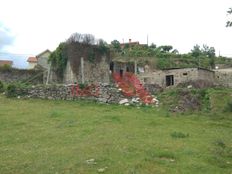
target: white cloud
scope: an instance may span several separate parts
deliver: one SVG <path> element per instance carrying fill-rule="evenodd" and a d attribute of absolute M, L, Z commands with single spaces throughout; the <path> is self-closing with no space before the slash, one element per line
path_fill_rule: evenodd
<path fill-rule="evenodd" d="M 146 43 L 147 33 L 149 36 L 149 41 L 159 45 L 166 44 L 170 44 L 182 52 L 188 52 L 196 44 L 206 44 L 213 46 L 223 54 L 232 54 L 231 40 L 232 36 L 232 28 L 225 28 L 227 17 L 226 12 L 231 5 L 231 0 L 222 0 L 218 1 L 206 0 L 121 0 L 84 0 L 61 0 L 57 1 L 33 0 L 22 0 L 18 1 L 10 0 L 1 2 L 0 16 L 0 20 L 7 24 L 16 35 L 16 39 L 14 45 L 8 49 L 8 51 L 15 52 L 36 54 L 48 48 L 52 50 L 61 42 L 68 38 L 74 32 L 94 34 L 98 38 L 102 38 L 108 42 L 116 39 L 122 42 L 123 38 L 126 42 L 130 38 L 133 40 L 137 40 L 142 43 Z"/>
<path fill-rule="evenodd" d="M 4 49 L 3 48 L 12 44 L 14 40 L 14 37 L 10 30 L 6 28 L 3 24 L 0 23 L 0 50 Z"/>

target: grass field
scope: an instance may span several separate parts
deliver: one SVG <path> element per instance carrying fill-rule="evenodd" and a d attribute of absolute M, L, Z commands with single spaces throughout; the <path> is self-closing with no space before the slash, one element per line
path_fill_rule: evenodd
<path fill-rule="evenodd" d="M 171 114 L 159 108 L 143 107 L 139 108 L 113 105 L 104 105 L 86 102 L 36 100 L 10 99 L 0 96 L 0 174 L 58 174 L 63 173 L 84 174 L 95 173 L 124 174 L 157 174 L 161 173 L 174 174 L 186 174 L 190 173 L 195 174 L 232 174 L 232 118 L 231 113 L 218 113 L 214 114 L 210 113 L 180 114 Z"/>

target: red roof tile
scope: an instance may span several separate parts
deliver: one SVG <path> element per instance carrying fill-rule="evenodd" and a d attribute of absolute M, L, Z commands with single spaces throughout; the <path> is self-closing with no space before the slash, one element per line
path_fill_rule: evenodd
<path fill-rule="evenodd" d="M 38 61 L 36 57 L 29 57 L 27 60 L 27 62 L 33 63 L 37 63 L 37 61 Z"/>
<path fill-rule="evenodd" d="M 0 66 L 2 66 L 7 65 L 12 66 L 13 62 L 14 61 L 6 60 L 0 60 Z"/>

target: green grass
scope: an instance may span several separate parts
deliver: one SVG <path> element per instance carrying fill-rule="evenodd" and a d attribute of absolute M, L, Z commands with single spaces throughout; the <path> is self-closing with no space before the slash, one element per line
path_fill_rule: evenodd
<path fill-rule="evenodd" d="M 232 168 L 232 134 L 231 113 L 217 113 L 217 116 L 223 115 L 223 119 L 215 119 L 216 115 L 212 118 L 212 114 L 202 113 L 174 115 L 165 111 L 160 108 L 144 107 L 139 108 L 114 105 L 103 105 L 87 102 L 61 101 L 10 99 L 0 96 L 0 174 L 29 174 L 36 173 L 47 174 L 66 173 L 81 174 L 98 173 L 98 169 L 106 169 L 103 173 L 116 174 L 157 174 L 161 173 L 174 174 L 186 174 L 190 173 L 205 174 L 219 174 L 226 173 L 231 174 Z M 90 159 L 94 159 L 94 163 L 86 163 Z"/>

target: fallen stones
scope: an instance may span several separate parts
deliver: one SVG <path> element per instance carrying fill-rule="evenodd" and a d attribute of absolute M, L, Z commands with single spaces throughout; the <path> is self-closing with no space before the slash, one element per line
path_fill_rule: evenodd
<path fill-rule="evenodd" d="M 96 159 L 90 159 L 86 160 L 86 162 L 88 165 L 92 165 L 95 164 L 93 165 L 97 164 L 95 160 Z"/>
<path fill-rule="evenodd" d="M 103 167 L 105 168 L 100 168 L 96 171 L 98 171 L 98 173 L 102 173 L 106 171 L 105 170 L 109 167 Z"/>
<path fill-rule="evenodd" d="M 120 105 L 124 104 L 129 103 L 129 100 L 127 99 L 123 99 L 120 101 L 119 102 Z"/>

